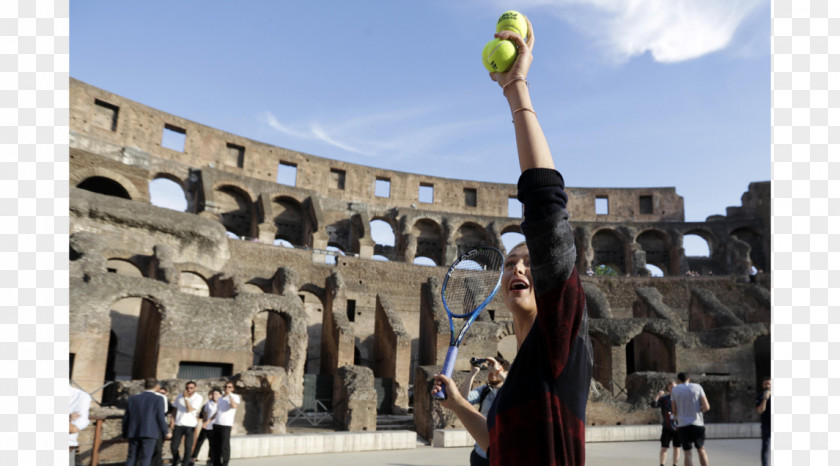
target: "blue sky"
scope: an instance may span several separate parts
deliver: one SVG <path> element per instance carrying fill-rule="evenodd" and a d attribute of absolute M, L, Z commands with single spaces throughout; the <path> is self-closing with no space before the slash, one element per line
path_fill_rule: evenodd
<path fill-rule="evenodd" d="M 70 3 L 70 76 L 170 113 L 255 140 L 311 154 L 376 167 L 453 178 L 515 183 L 518 175 L 513 129 L 505 100 L 482 66 L 480 52 L 493 33 L 497 17 L 505 10 L 516 9 L 530 17 L 536 31 L 535 58 L 529 77 L 532 97 L 556 163 L 570 187 L 673 187 L 685 198 L 686 220 L 697 222 L 737 204 L 750 182 L 770 180 L 770 4 L 768 0 L 551 0 L 506 1 L 484 0 L 408 2 L 380 1 L 119 2 L 92 0 Z"/>

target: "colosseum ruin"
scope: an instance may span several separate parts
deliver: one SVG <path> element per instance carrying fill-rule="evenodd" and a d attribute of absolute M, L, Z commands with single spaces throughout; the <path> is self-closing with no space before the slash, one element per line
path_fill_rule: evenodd
<path fill-rule="evenodd" d="M 441 178 L 346 163 L 254 141 L 169 114 L 71 78 L 70 87 L 70 379 L 92 394 L 104 413 L 119 413 L 128 394 L 138 391 L 138 379 L 155 376 L 169 386 L 172 396 L 188 379 L 196 379 L 204 393 L 221 380 L 234 380 L 244 399 L 233 434 L 284 433 L 295 414 L 328 410 L 343 430 L 376 430 L 378 413 L 410 416 L 418 434 L 428 439 L 434 429 L 460 425 L 428 399 L 429 380 L 442 363 L 450 335 L 439 295 L 445 268 L 459 253 L 479 244 L 504 248 L 503 236 L 520 232 L 515 185 Z M 750 183 L 737 206 L 699 222 L 685 222 L 682 197 L 672 188 L 567 188 L 578 253 L 577 266 L 586 290 L 595 363 L 586 423 L 590 425 L 656 424 L 660 415 L 646 404 L 666 379 L 683 370 L 704 386 L 712 407 L 706 422 L 757 422 L 752 405 L 757 380 L 770 373 L 770 238 L 770 182 Z M 515 354 L 511 317 L 497 297 L 474 325 L 460 351 L 456 371 L 466 372 L 470 356 L 501 355 L 512 361 Z M 151 205 L 150 184 L 161 178 L 176 183 L 187 206 L 181 211 Z M 682 240 L 692 234 L 708 243 L 708 256 L 686 256 Z M 390 245 L 373 240 L 372 225 L 384 226 L 394 234 Z M 166 134 L 180 139 L 182 148 L 161 143 Z M 663 276 L 651 276 L 649 264 L 661 270 Z M 293 181 L 278 183 L 278 171 Z"/>

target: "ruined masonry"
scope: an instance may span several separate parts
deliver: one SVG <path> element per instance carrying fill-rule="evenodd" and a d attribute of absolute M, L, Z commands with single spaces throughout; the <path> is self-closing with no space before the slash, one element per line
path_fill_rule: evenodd
<path fill-rule="evenodd" d="M 346 430 L 376 430 L 376 413 L 413 414 L 417 433 L 429 439 L 434 428 L 459 427 L 458 421 L 429 400 L 430 379 L 445 357 L 450 332 L 438 293 L 445 268 L 458 254 L 480 244 L 503 248 L 501 236 L 520 232 L 515 185 L 440 178 L 356 165 L 261 143 L 180 118 L 72 79 L 70 85 L 70 326 L 71 380 L 90 392 L 116 380 L 94 395 L 108 413 L 119 413 L 127 396 L 140 390 L 139 378 L 154 377 L 163 380 L 172 400 L 187 379 L 198 380 L 200 393 L 231 379 L 244 399 L 232 434 L 285 433 L 290 416 L 299 410 L 330 409 Z M 595 361 L 586 422 L 591 425 L 657 424 L 659 413 L 647 404 L 668 378 L 683 370 L 704 386 L 712 407 L 706 422 L 756 422 L 752 403 L 758 380 L 770 371 L 770 182 L 751 183 L 738 206 L 700 222 L 684 222 L 683 198 L 672 188 L 567 188 L 578 253 L 577 266 L 586 290 Z M 477 321 L 460 351 L 456 371 L 466 371 L 469 357 L 501 354 L 512 361 L 516 352 L 511 318 L 498 296 Z M 156 207 L 150 203 L 150 183 L 162 178 L 175 183 L 186 201 L 185 212 Z M 685 257 L 683 238 L 694 234 L 709 244 L 709 256 Z M 376 244 L 371 225 L 386 225 L 393 233 L 393 244 Z M 648 264 L 660 269 L 664 277 L 651 277 Z M 607 271 L 612 274 L 588 276 L 586 270 Z M 294 181 L 278 184 L 278 173 Z M 104 432 L 120 431 L 109 421 Z"/>

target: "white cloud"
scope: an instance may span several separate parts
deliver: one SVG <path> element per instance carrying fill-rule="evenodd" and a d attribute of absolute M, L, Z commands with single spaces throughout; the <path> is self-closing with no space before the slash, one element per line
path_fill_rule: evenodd
<path fill-rule="evenodd" d="M 658 62 L 676 62 L 693 59 L 723 49 L 728 46 L 738 28 L 746 18 L 760 6 L 765 4 L 770 0 L 532 0 L 519 7 L 553 12 L 590 37 L 602 48 L 607 56 L 619 63 L 648 52 Z"/>
<path fill-rule="evenodd" d="M 421 107 L 395 109 L 390 112 L 373 113 L 344 120 L 332 121 L 324 119 L 307 123 L 295 127 L 280 122 L 276 116 L 269 112 L 263 113 L 261 120 L 270 128 L 297 139 L 315 141 L 352 153 L 373 158 L 385 156 L 393 158 L 410 157 L 437 151 L 470 133 L 480 130 L 487 121 L 451 121 L 430 125 L 429 121 L 436 120 L 441 115 L 452 114 L 439 108 Z"/>

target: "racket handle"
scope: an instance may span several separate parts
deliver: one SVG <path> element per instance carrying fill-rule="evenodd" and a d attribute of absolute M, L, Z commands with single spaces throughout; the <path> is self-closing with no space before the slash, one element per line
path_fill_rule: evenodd
<path fill-rule="evenodd" d="M 454 367 L 458 352 L 458 346 L 450 346 L 447 353 L 442 369 L 441 374 L 451 378 L 452 372 L 453 374 Z M 434 395 L 435 398 L 439 400 L 446 400 L 446 395 L 445 386 L 441 385 L 441 390 Z"/>

